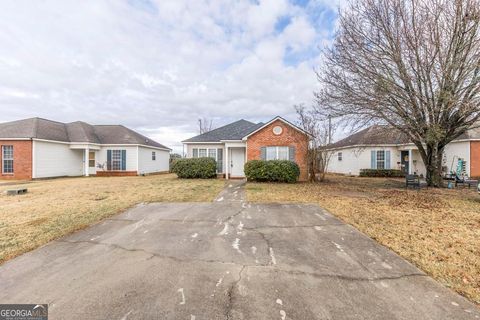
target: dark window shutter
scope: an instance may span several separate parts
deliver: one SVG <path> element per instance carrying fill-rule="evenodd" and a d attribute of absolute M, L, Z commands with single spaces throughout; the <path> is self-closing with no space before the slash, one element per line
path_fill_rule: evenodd
<path fill-rule="evenodd" d="M 293 162 L 295 162 L 295 147 L 289 147 L 289 160 Z"/>
<path fill-rule="evenodd" d="M 376 161 L 376 157 L 377 155 L 376 150 L 371 150 L 371 169 L 375 169 L 377 168 Z"/>
<path fill-rule="evenodd" d="M 198 149 L 196 148 L 195 147 L 192 151 L 192 157 L 194 158 L 198 158 Z"/>
<path fill-rule="evenodd" d="M 125 171 L 126 169 L 126 150 L 121 150 L 122 163 L 121 170 Z"/>
<path fill-rule="evenodd" d="M 266 160 L 266 147 L 261 147 L 261 160 Z"/>
<path fill-rule="evenodd" d="M 107 150 L 107 170 L 111 170 L 112 166 L 112 150 Z"/>

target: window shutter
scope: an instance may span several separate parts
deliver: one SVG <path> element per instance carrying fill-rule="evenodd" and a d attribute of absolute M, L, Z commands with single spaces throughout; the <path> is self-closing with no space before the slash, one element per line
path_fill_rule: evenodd
<path fill-rule="evenodd" d="M 266 160 L 266 147 L 261 147 L 261 160 Z"/>
<path fill-rule="evenodd" d="M 289 147 L 289 160 L 293 162 L 295 162 L 295 147 Z"/>
<path fill-rule="evenodd" d="M 198 158 L 198 148 L 194 148 L 192 151 L 192 157 L 194 158 Z"/>
<path fill-rule="evenodd" d="M 107 170 L 109 170 L 110 171 L 112 167 L 112 150 L 107 150 Z"/>
<path fill-rule="evenodd" d="M 386 152 L 385 150 L 385 169 L 391 169 L 390 158 L 391 160 L 391 153 L 388 149 Z"/>
<path fill-rule="evenodd" d="M 121 152 L 122 160 L 122 167 L 121 167 L 124 172 L 126 169 L 126 150 L 122 150 Z"/>
<path fill-rule="evenodd" d="M 372 150 L 371 153 L 371 169 L 376 169 L 377 165 L 376 167 L 376 150 Z"/>

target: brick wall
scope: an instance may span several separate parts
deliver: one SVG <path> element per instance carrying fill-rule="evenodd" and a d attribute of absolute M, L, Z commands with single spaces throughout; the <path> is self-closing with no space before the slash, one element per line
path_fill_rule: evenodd
<path fill-rule="evenodd" d="M 95 175 L 92 176 L 105 177 L 109 177 L 128 176 L 136 176 L 138 175 L 137 171 L 97 171 Z"/>
<path fill-rule="evenodd" d="M 32 179 L 32 141 L 28 140 L 16 141 L 14 140 L 10 141 L 4 140 L 6 141 L 0 141 L 0 179 L 12 179 L 17 180 Z M 14 161 L 14 174 L 3 174 L 3 162 L 1 148 L 4 145 L 13 145 Z"/>
<path fill-rule="evenodd" d="M 471 177 L 480 178 L 480 141 L 471 141 L 470 144 L 470 175 Z"/>
<path fill-rule="evenodd" d="M 307 168 L 307 158 L 308 138 L 306 135 L 281 121 L 277 120 L 249 137 L 247 141 L 247 160 L 261 160 L 261 147 L 274 146 L 291 146 L 295 147 L 295 162 L 299 165 L 301 173 L 300 176 L 300 180 L 303 181 L 307 180 L 308 171 Z M 281 135 L 274 135 L 273 130 L 274 126 L 279 126 L 283 129 Z"/>

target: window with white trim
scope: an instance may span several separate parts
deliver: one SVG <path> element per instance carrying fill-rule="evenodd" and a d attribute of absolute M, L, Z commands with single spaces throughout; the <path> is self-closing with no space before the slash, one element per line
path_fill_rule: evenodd
<path fill-rule="evenodd" d="M 266 160 L 289 160 L 289 147 L 283 146 L 276 146 L 272 147 L 266 147 Z"/>
<path fill-rule="evenodd" d="M 223 173 L 223 149 L 219 148 L 193 148 L 192 151 L 192 158 L 209 157 L 214 158 L 217 163 L 217 172 L 219 173 Z"/>
<path fill-rule="evenodd" d="M 338 152 L 337 157 L 338 157 L 338 161 L 342 161 L 343 157 L 343 156 L 342 152 Z"/>
<path fill-rule="evenodd" d="M 385 169 L 385 151 L 383 150 L 378 150 L 376 153 L 376 168 L 379 169 Z"/>
<path fill-rule="evenodd" d="M 209 149 L 198 149 L 198 157 L 207 157 L 207 150 Z"/>
<path fill-rule="evenodd" d="M 5 145 L 3 146 L 2 147 L 2 173 L 5 174 L 12 174 L 14 173 L 13 160 L 14 162 L 13 155 L 13 146 L 11 145 Z"/>
<path fill-rule="evenodd" d="M 152 161 L 156 161 L 156 152 L 152 151 Z"/>
<path fill-rule="evenodd" d="M 122 170 L 122 155 L 121 150 L 112 150 L 112 170 Z"/>

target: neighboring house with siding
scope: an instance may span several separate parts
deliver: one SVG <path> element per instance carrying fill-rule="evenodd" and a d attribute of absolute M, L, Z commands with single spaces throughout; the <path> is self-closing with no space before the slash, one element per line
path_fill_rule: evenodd
<path fill-rule="evenodd" d="M 134 175 L 169 171 L 169 159 L 170 149 L 165 146 L 121 125 L 92 125 L 82 122 L 63 123 L 40 118 L 31 118 L 0 124 L 0 179 L 28 179 L 58 177 L 62 176 L 117 175 Z"/>
<path fill-rule="evenodd" d="M 328 168 L 328 172 L 355 175 L 359 175 L 361 169 L 398 169 L 410 174 L 426 175 L 426 169 L 417 147 L 409 140 L 407 136 L 395 129 L 388 126 L 375 125 L 358 132 L 327 147 L 331 152 Z M 444 154 L 443 165 L 446 172 L 455 171 L 470 177 L 480 177 L 480 128 L 470 130 L 446 146 Z"/>
<path fill-rule="evenodd" d="M 308 133 L 279 116 L 265 123 L 253 123 L 243 119 L 229 124 L 183 141 L 186 148 L 186 154 L 187 158 L 212 157 L 217 161 L 217 173 L 228 178 L 244 178 L 244 164 L 250 160 L 288 160 L 296 162 L 301 169 L 300 180 L 307 180 L 307 167 L 306 158 L 309 139 Z"/>

